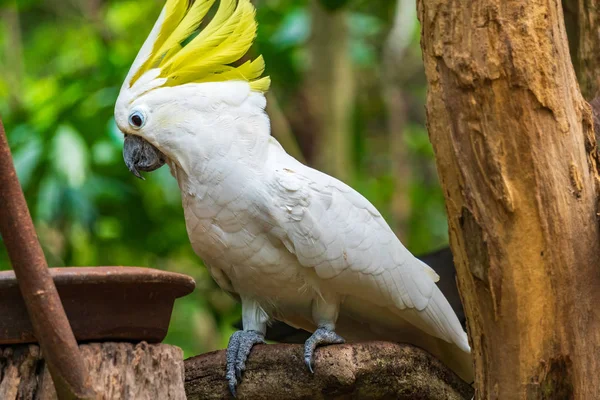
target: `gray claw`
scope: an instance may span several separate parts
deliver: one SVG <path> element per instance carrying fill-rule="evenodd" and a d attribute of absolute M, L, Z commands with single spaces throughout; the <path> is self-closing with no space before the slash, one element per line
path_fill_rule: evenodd
<path fill-rule="evenodd" d="M 236 397 L 236 389 L 238 382 L 242 380 L 242 375 L 246 368 L 245 364 L 252 347 L 256 344 L 260 344 L 265 343 L 264 336 L 261 332 L 253 331 L 236 331 L 230 338 L 227 349 L 226 356 L 227 365 L 226 378 L 228 382 L 229 389 L 233 396 Z"/>
<path fill-rule="evenodd" d="M 327 345 L 332 344 L 340 344 L 346 341 L 340 336 L 333 331 L 323 327 L 320 327 L 310 336 L 305 343 L 304 352 L 304 357 L 305 363 L 311 373 L 314 373 L 314 355 L 315 349 L 319 346 Z"/>

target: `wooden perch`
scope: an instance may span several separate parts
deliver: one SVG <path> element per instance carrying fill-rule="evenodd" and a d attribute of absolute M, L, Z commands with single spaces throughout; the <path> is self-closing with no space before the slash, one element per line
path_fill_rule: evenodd
<path fill-rule="evenodd" d="M 335 399 L 350 398 L 373 399 L 429 399 L 433 400 L 472 399 L 473 389 L 437 360 L 421 349 L 408 345 L 383 342 L 369 342 L 322 347 L 317 350 L 315 375 L 310 375 L 303 362 L 303 346 L 286 344 L 270 345 L 258 345 L 252 350 L 242 382 L 238 389 L 238 399 Z M 194 357 L 185 361 L 185 387 L 188 400 L 230 398 L 225 377 L 225 351 L 221 350 Z"/>
<path fill-rule="evenodd" d="M 181 349 L 174 346 L 159 344 L 148 344 L 143 342 L 138 344 L 122 343 L 95 343 L 80 345 L 79 347 L 85 366 L 90 373 L 90 384 L 100 395 L 93 400 L 118 400 L 125 399 L 148 400 L 185 400 L 183 384 L 183 357 Z M 31 344 L 14 346 L 0 347 L 0 400 L 57 400 L 56 392 L 40 350 L 39 346 Z"/>

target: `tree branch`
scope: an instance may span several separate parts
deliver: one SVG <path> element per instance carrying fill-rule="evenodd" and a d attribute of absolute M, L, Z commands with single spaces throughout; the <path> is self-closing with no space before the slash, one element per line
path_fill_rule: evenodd
<path fill-rule="evenodd" d="M 413 346 L 384 342 L 368 342 L 324 347 L 317 350 L 315 375 L 310 375 L 303 362 L 303 345 L 259 345 L 253 349 L 241 384 L 238 389 L 238 399 L 319 399 L 345 397 L 354 398 L 432 399 L 471 399 L 473 392 L 471 386 L 463 381 L 436 359 L 424 351 Z M 225 350 L 195 356 L 185 361 L 186 377 L 186 393 L 188 400 L 230 398 L 225 377 Z"/>

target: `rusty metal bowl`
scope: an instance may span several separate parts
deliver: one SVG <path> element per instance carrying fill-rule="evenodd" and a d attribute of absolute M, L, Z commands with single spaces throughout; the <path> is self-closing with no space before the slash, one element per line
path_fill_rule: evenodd
<path fill-rule="evenodd" d="M 195 281 L 189 276 L 148 268 L 112 267 L 75 267 L 51 268 L 50 270 L 73 331 L 78 341 L 136 341 L 161 342 L 166 336 L 175 299 L 191 293 L 195 287 Z M 13 271 L 1 271 L 0 276 L 0 344 L 12 344 L 37 342 Z"/>

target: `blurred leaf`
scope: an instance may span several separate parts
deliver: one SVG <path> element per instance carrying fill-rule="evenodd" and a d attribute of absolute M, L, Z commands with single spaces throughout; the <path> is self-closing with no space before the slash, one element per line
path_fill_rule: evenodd
<path fill-rule="evenodd" d="M 366 66 L 373 65 L 376 60 L 376 55 L 373 48 L 367 45 L 361 41 L 353 41 L 351 44 L 351 56 L 354 63 L 359 66 Z"/>
<path fill-rule="evenodd" d="M 380 33 L 383 28 L 382 22 L 378 18 L 373 16 L 360 13 L 351 13 L 349 18 L 349 22 L 350 32 L 353 37 L 372 37 Z"/>
<path fill-rule="evenodd" d="M 39 193 L 36 212 L 37 219 L 44 221 L 52 221 L 58 214 L 61 202 L 61 189 L 57 179 L 53 175 L 49 175 L 40 182 Z"/>
<path fill-rule="evenodd" d="M 132 0 L 130 1 L 121 1 L 112 3 L 107 12 L 105 22 L 108 28 L 116 34 L 118 35 L 125 36 L 129 32 L 138 28 L 137 24 L 140 17 L 148 17 L 149 24 L 146 24 L 150 27 L 159 15 L 160 11 L 160 6 L 154 2 L 148 1 L 140 1 Z M 152 11 L 158 12 L 152 17 L 151 17 Z"/>
<path fill-rule="evenodd" d="M 117 218 L 111 217 L 100 217 L 96 223 L 95 231 L 100 239 L 117 239 L 121 236 L 122 232 L 122 228 L 121 223 Z"/>
<path fill-rule="evenodd" d="M 378 61 L 378 54 L 379 50 L 375 44 L 379 40 L 378 37 L 383 28 L 382 23 L 379 19 L 373 16 L 355 12 L 349 15 L 349 24 L 351 41 L 350 44 L 350 54 L 353 62 L 360 67 L 374 66 Z"/>
<path fill-rule="evenodd" d="M 69 185 L 73 187 L 78 187 L 82 185 L 86 178 L 88 163 L 88 152 L 86 144 L 80 136 L 78 132 L 71 127 L 66 125 L 61 125 L 58 129 L 55 137 L 53 141 L 52 159 L 53 165 L 58 174 L 64 177 Z"/>
<path fill-rule="evenodd" d="M 12 152 L 13 160 L 21 185 L 25 188 L 28 186 L 32 175 L 39 164 L 43 149 L 40 141 L 37 137 L 33 137 L 25 144 Z"/>
<path fill-rule="evenodd" d="M 281 48 L 297 46 L 306 42 L 310 34 L 309 25 L 309 17 L 306 9 L 294 9 L 286 14 L 282 21 L 278 30 L 272 35 L 271 40 L 273 44 Z"/>
<path fill-rule="evenodd" d="M 83 99 L 79 109 L 81 117 L 85 118 L 89 118 L 104 108 L 108 108 L 112 109 L 119 90 L 117 86 L 109 87 L 102 88 L 91 95 Z"/>
<path fill-rule="evenodd" d="M 115 164 L 117 160 L 120 155 L 118 151 L 112 143 L 107 140 L 102 140 L 93 145 L 92 150 L 92 157 L 95 164 L 104 165 L 110 165 Z"/>
<path fill-rule="evenodd" d="M 97 257 L 96 254 L 96 250 L 90 239 L 90 233 L 86 228 L 79 224 L 73 224 L 71 228 L 69 238 L 74 250 L 74 254 L 72 264 L 74 266 L 87 266 L 92 265 Z"/>

